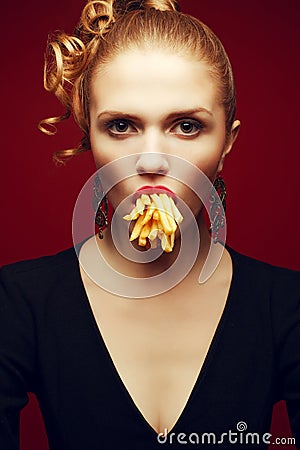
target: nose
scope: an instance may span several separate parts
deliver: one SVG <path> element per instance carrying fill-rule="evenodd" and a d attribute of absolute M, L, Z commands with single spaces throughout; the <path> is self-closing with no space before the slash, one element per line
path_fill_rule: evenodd
<path fill-rule="evenodd" d="M 169 170 L 169 165 L 166 154 L 155 152 L 143 152 L 139 157 L 136 164 L 136 170 L 138 174 L 144 174 L 149 173 L 162 175 L 166 175 Z"/>

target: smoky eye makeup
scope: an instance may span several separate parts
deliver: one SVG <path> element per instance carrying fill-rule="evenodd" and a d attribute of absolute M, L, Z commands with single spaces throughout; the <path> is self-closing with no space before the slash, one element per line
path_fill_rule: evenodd
<path fill-rule="evenodd" d="M 173 113 L 164 119 L 160 119 L 159 127 L 166 133 L 183 138 L 196 138 L 209 127 L 210 120 L 194 115 L 195 111 L 187 111 L 187 113 L 191 113 L 191 116 L 183 114 L 185 112 L 181 111 L 181 113 Z M 98 127 L 101 132 L 106 133 L 111 137 L 122 138 L 139 133 L 145 126 L 139 117 L 126 114 L 114 111 L 105 111 L 98 116 Z"/>
<path fill-rule="evenodd" d="M 110 120 L 105 123 L 105 129 L 112 132 L 116 133 L 120 133 L 120 134 L 128 132 L 128 129 L 129 131 L 131 125 L 130 124 L 127 120 L 121 119 L 112 119 L 114 120 Z"/>
<path fill-rule="evenodd" d="M 134 134 L 137 133 L 137 126 L 133 124 L 131 120 L 124 118 L 110 118 L 102 118 L 98 119 L 98 126 L 101 131 L 107 133 L 113 137 L 122 137 L 122 135 Z"/>
<path fill-rule="evenodd" d="M 206 126 L 201 120 L 193 118 L 182 118 L 173 123 L 170 129 L 171 134 L 179 135 L 179 136 L 188 138 L 189 137 L 197 137 L 206 127 Z"/>

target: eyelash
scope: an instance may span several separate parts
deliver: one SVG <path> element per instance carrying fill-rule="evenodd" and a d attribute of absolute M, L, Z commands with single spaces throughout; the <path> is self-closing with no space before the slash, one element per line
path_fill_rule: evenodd
<path fill-rule="evenodd" d="M 123 132 L 113 131 L 112 128 L 117 125 L 121 123 L 123 123 L 134 128 L 133 125 L 131 125 L 130 121 L 129 121 L 125 119 L 124 120 L 120 119 L 115 119 L 110 121 L 109 120 L 106 124 L 105 122 L 105 127 L 109 132 L 112 136 L 120 136 L 128 134 L 128 132 L 127 130 Z"/>
<path fill-rule="evenodd" d="M 183 130 L 181 133 L 178 133 L 179 135 L 188 137 L 191 136 L 193 137 L 199 134 L 202 129 L 203 131 L 204 127 L 203 123 L 197 120 L 193 119 L 185 119 L 177 122 L 172 128 L 172 130 L 183 125 L 184 124 L 188 124 L 194 127 L 195 131 L 191 133 L 189 132 L 185 133 Z"/>
<path fill-rule="evenodd" d="M 198 136 L 201 130 L 205 128 L 202 122 L 194 119 L 183 119 L 178 121 L 175 125 L 172 126 L 171 130 L 171 134 L 178 134 L 179 136 L 192 137 Z M 128 133 L 128 127 L 136 128 L 132 125 L 130 121 L 126 119 L 115 119 L 105 123 L 105 129 L 109 132 L 111 136 L 116 137 L 120 137 L 125 136 L 132 133 L 129 131 Z M 178 127 L 182 126 L 183 124 L 187 124 L 191 125 L 194 129 L 193 133 L 188 132 L 186 133 L 183 131 L 177 133 L 173 131 Z M 127 130 L 121 131 L 113 130 L 113 128 L 122 123 L 127 126 Z"/>

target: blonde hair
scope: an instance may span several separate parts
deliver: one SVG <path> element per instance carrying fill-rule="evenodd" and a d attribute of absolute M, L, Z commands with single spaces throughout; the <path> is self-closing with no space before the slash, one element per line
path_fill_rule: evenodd
<path fill-rule="evenodd" d="M 210 71 L 217 81 L 220 91 L 220 96 L 226 115 L 226 129 L 229 134 L 235 115 L 236 104 L 234 80 L 230 62 L 222 44 L 213 32 L 202 22 L 191 16 L 180 12 L 178 2 L 174 0 L 142 0 L 138 1 L 118 0 L 88 0 L 82 12 L 80 20 L 73 34 L 59 33 L 53 40 L 49 41 L 45 60 L 44 79 L 44 86 L 46 90 L 55 94 L 67 111 L 59 117 L 51 117 L 40 122 L 39 127 L 44 133 L 51 135 L 56 133 L 56 124 L 68 118 L 73 115 L 83 133 L 83 138 L 79 146 L 74 149 L 60 151 L 55 153 L 54 160 L 60 161 L 90 149 L 89 134 L 89 84 L 94 71 L 108 63 L 116 56 L 126 49 L 139 48 L 165 48 L 177 54 L 187 55 L 207 63 Z"/>

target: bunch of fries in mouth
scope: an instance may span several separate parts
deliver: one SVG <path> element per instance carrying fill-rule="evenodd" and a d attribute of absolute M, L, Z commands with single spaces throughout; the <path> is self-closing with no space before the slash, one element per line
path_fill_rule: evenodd
<path fill-rule="evenodd" d="M 178 225 L 182 222 L 183 218 L 175 204 L 173 198 L 164 193 L 154 193 L 152 194 L 143 194 L 136 200 L 136 204 L 130 214 L 124 216 L 123 218 L 128 221 L 136 221 L 130 236 L 130 241 L 138 240 L 138 245 L 143 247 L 147 245 L 147 238 L 152 247 L 156 247 L 157 239 L 160 239 L 162 249 L 166 252 L 170 252 L 173 250 L 175 239 L 175 233 Z"/>

